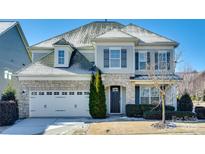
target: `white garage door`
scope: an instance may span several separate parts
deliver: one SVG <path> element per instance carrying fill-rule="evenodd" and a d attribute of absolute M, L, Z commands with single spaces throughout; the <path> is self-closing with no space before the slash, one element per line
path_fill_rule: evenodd
<path fill-rule="evenodd" d="M 89 111 L 89 92 L 87 91 L 31 91 L 30 94 L 30 108 L 29 106 L 30 112 L 30 117 L 80 117 L 90 116 Z"/>

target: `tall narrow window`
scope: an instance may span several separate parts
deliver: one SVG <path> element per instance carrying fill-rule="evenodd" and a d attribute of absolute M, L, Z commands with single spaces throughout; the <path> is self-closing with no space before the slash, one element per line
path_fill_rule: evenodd
<path fill-rule="evenodd" d="M 146 69 L 147 61 L 147 53 L 146 52 L 142 52 L 140 53 L 139 54 L 139 66 L 140 70 L 145 70 Z"/>
<path fill-rule="evenodd" d="M 159 102 L 159 89 L 158 89 L 154 87 L 152 87 L 151 90 L 151 104 L 158 104 Z"/>
<path fill-rule="evenodd" d="M 140 92 L 140 93 L 141 104 L 149 104 L 149 98 L 150 94 L 149 96 L 150 91 L 149 93 L 149 87 L 141 87 Z"/>
<path fill-rule="evenodd" d="M 160 70 L 163 70 L 167 69 L 167 53 L 165 52 L 159 52 L 158 55 L 158 59 L 159 65 L 158 65 Z"/>
<path fill-rule="evenodd" d="M 11 80 L 12 76 L 12 72 L 10 72 L 7 70 L 5 70 L 4 73 L 4 78 L 10 80 Z"/>
<path fill-rule="evenodd" d="M 120 68 L 121 66 L 121 50 L 115 49 L 111 49 L 110 52 L 110 67 L 113 68 Z"/>
<path fill-rule="evenodd" d="M 64 64 L 65 58 L 65 54 L 64 50 L 59 50 L 58 53 L 58 64 Z"/>

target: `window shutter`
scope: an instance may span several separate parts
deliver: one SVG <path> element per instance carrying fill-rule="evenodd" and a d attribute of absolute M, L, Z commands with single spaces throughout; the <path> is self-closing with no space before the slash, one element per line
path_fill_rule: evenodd
<path fill-rule="evenodd" d="M 170 70 L 170 64 L 171 66 L 170 59 L 170 52 L 167 52 L 167 69 Z"/>
<path fill-rule="evenodd" d="M 122 49 L 121 52 L 121 67 L 123 67 L 123 68 L 127 67 L 127 50 L 126 49 Z"/>
<path fill-rule="evenodd" d="M 158 68 L 158 52 L 155 52 L 155 70 L 159 69 Z"/>
<path fill-rule="evenodd" d="M 137 52 L 135 52 L 135 69 L 138 70 L 139 68 L 138 67 L 139 59 L 138 56 L 139 58 L 139 53 Z"/>
<path fill-rule="evenodd" d="M 104 49 L 104 67 L 107 68 L 109 67 L 109 49 Z"/>
<path fill-rule="evenodd" d="M 139 100 L 140 102 L 140 87 L 139 86 L 135 86 L 135 104 L 140 104 Z"/>
<path fill-rule="evenodd" d="M 150 52 L 147 52 L 147 65 L 148 65 L 147 69 L 150 69 Z"/>

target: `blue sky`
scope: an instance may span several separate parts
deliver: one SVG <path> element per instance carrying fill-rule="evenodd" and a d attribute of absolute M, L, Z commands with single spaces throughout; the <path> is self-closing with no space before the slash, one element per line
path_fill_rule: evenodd
<path fill-rule="evenodd" d="M 205 70 L 205 20 L 146 20 L 127 20 L 119 19 L 121 20 L 113 19 L 109 19 L 109 21 L 116 21 L 126 25 L 127 24 L 132 23 L 141 26 L 154 32 L 163 35 L 180 43 L 179 47 L 175 50 L 182 52 L 182 62 L 179 63 L 177 67 L 177 71 L 181 71 L 185 65 L 191 65 L 195 70 L 200 71 Z M 30 45 L 32 45 L 39 42 L 54 36 L 60 34 L 78 27 L 84 24 L 97 20 L 101 21 L 104 19 L 80 20 L 81 19 L 75 20 L 25 20 L 21 19 L 23 20 L 18 20 L 20 23 L 27 39 Z"/>

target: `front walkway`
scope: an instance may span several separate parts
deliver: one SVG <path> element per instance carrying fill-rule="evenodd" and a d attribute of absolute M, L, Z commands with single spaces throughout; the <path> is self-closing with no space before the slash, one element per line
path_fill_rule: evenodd
<path fill-rule="evenodd" d="M 104 119 L 81 118 L 30 118 L 18 121 L 12 126 L 3 131 L 2 134 L 15 135 L 26 135 L 45 134 L 53 134 L 57 135 L 66 134 L 76 134 L 74 133 L 80 134 L 84 134 L 87 132 L 88 126 L 92 123 L 108 122 L 123 121 L 141 121 L 144 119 L 140 118 L 132 118 L 116 116 L 112 117 L 114 116 Z"/>

